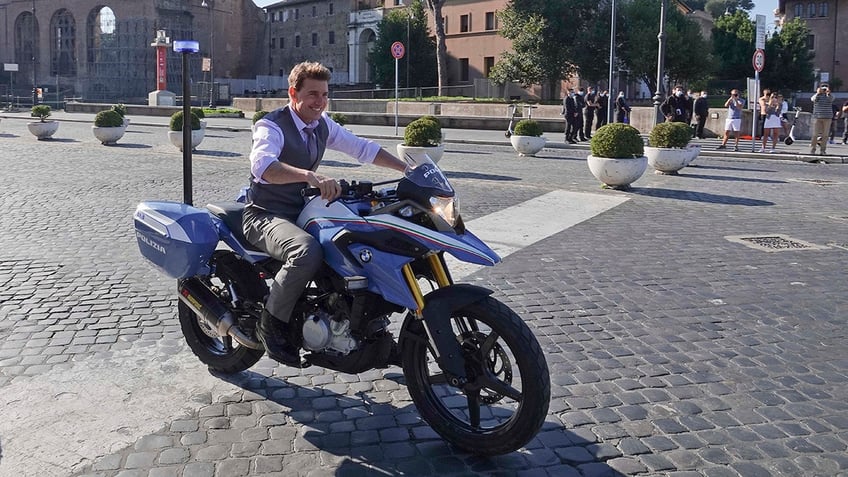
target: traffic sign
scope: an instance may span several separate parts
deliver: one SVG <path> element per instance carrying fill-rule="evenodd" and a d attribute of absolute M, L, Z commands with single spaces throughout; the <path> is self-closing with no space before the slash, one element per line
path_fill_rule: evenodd
<path fill-rule="evenodd" d="M 402 42 L 396 41 L 391 46 L 391 53 L 394 59 L 402 59 L 405 53 L 405 48 Z"/>
<path fill-rule="evenodd" d="M 752 60 L 753 66 L 756 72 L 762 72 L 765 64 L 765 54 L 763 49 L 757 49 L 754 53 Z"/>

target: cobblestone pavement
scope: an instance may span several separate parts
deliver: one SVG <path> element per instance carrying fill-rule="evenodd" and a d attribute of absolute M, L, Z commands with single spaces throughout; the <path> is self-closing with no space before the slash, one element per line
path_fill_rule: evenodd
<path fill-rule="evenodd" d="M 487 460 L 458 452 L 440 440 L 415 412 L 397 367 L 353 376 L 319 369 L 291 370 L 264 358 L 250 371 L 233 376 L 209 376 L 183 344 L 175 315 L 174 285 L 143 264 L 131 233 L 131 213 L 143 199 L 181 200 L 181 159 L 161 127 L 131 126 L 117 147 L 103 147 L 93 139 L 89 124 L 64 122 L 53 141 L 35 141 L 21 120 L 3 119 L 0 127 L 0 398 L 6 423 L 19 417 L 26 427 L 0 428 L 0 476 L 59 476 L 432 475 L 848 476 L 848 347 L 846 343 L 848 240 L 848 165 L 704 157 L 677 176 L 644 175 L 630 192 L 604 191 L 590 175 L 581 152 L 547 149 L 535 158 L 518 158 L 510 148 L 451 143 L 441 164 L 462 196 L 465 219 L 479 217 L 557 189 L 627 196 L 626 203 L 513 254 L 499 266 L 477 272 L 470 279 L 489 288 L 527 320 L 545 349 L 553 381 L 551 411 L 539 436 L 519 452 Z M 231 198 L 247 178 L 248 133 L 210 130 L 195 156 L 195 204 Z M 361 167 L 335 154 L 327 157 L 323 170 L 338 177 L 382 179 L 390 177 L 377 168 Z M 54 416 L 55 428 L 41 433 L 51 444 L 32 454 L 20 449 L 40 416 Z M 108 426 L 77 441 L 63 440 L 65 429 L 84 425 L 90 417 Z M 120 424 L 133 412 L 151 412 L 141 434 Z M 135 388 L 113 393 L 110 381 L 133 378 Z M 166 408 L 179 411 L 164 421 L 154 412 Z M 30 389 L 24 402 L 8 395 Z M 192 382 L 177 387 L 175 376 Z"/>

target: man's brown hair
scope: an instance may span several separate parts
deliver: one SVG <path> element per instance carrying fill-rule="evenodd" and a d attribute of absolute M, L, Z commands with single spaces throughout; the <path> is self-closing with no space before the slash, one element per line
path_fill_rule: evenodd
<path fill-rule="evenodd" d="M 298 64 L 293 67 L 290 73 L 288 81 L 290 87 L 294 87 L 295 90 L 300 91 L 301 88 L 305 79 L 314 79 L 324 81 L 329 81 L 331 78 L 331 73 L 329 69 L 317 62 L 310 62 L 306 61 Z"/>

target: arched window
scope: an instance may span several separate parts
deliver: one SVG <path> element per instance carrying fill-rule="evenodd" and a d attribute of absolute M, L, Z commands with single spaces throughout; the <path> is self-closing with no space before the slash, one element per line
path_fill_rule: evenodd
<path fill-rule="evenodd" d="M 804 16 L 804 7 L 802 3 L 796 3 L 795 6 L 794 11 L 795 17 L 799 18 L 803 18 Z"/>
<path fill-rule="evenodd" d="M 36 60 L 35 55 L 38 51 L 38 24 L 31 12 L 24 12 L 17 17 L 14 27 L 14 48 L 15 62 L 22 66 L 27 64 L 31 72 Z"/>
<path fill-rule="evenodd" d="M 807 13 L 807 17 L 811 18 L 815 18 L 816 16 L 816 4 L 814 3 L 810 3 L 808 4 Z"/>
<path fill-rule="evenodd" d="M 88 17 L 87 26 L 86 44 L 87 48 L 87 61 L 90 67 L 94 64 L 106 60 L 106 51 L 116 47 L 116 19 L 113 10 L 108 7 L 102 7 L 91 12 Z M 108 58 L 108 60 L 114 60 L 114 58 Z"/>
<path fill-rule="evenodd" d="M 75 38 L 76 32 L 75 21 L 72 14 L 66 9 L 60 9 L 53 16 L 51 20 L 50 31 L 51 75 L 72 76 L 76 76 Z"/>
<path fill-rule="evenodd" d="M 827 17 L 829 12 L 829 5 L 827 2 L 823 2 L 819 4 L 819 17 Z"/>

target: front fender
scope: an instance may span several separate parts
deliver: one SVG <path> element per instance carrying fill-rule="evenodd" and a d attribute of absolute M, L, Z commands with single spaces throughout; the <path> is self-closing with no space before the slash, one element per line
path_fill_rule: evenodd
<path fill-rule="evenodd" d="M 492 294 L 492 290 L 469 284 L 457 284 L 440 288 L 426 295 L 423 318 L 430 336 L 423 329 L 419 321 L 412 314 L 408 315 L 403 324 L 400 334 L 399 345 L 402 350 L 407 340 L 417 340 L 424 339 L 428 340 L 438 354 L 437 362 L 442 370 L 454 377 L 466 379 L 465 365 L 460 346 L 452 327 L 450 318 L 453 312 L 475 302 L 479 301 Z"/>

